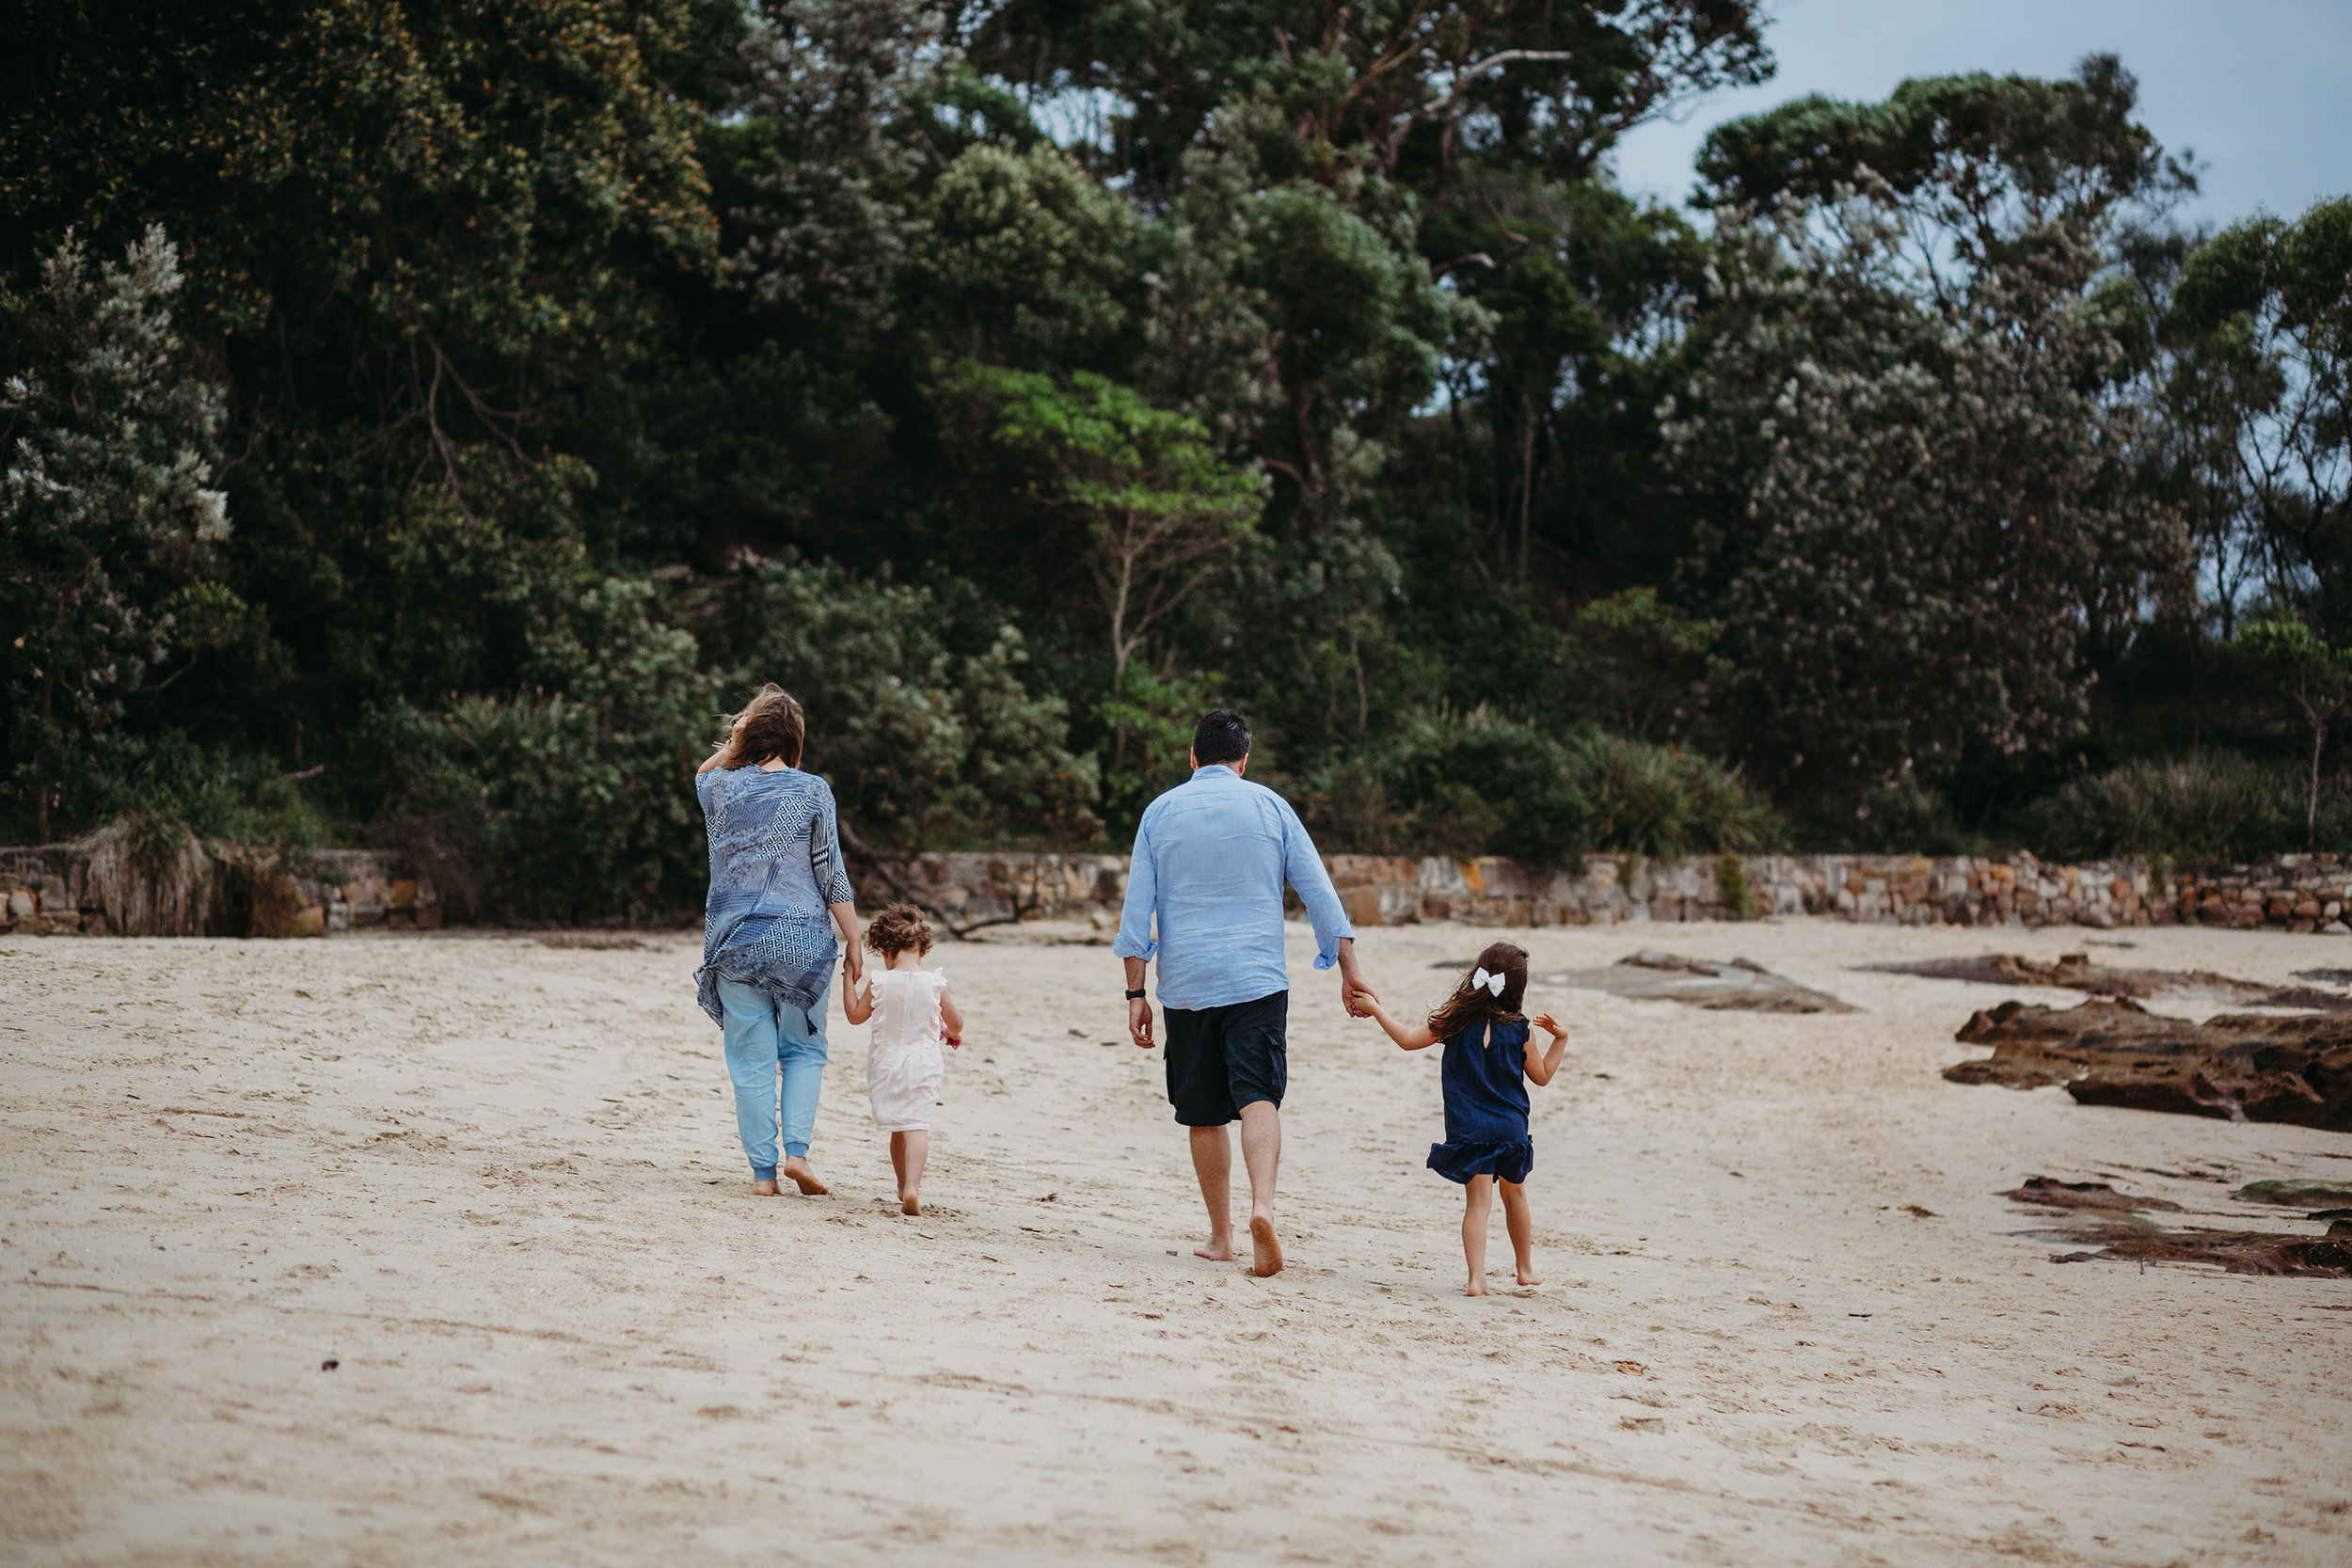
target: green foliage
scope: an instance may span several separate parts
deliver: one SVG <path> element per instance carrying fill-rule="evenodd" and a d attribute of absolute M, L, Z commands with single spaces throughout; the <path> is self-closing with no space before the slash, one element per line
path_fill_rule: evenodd
<path fill-rule="evenodd" d="M 11 372 L 0 394 L 0 438 L 8 463 L 0 486 L 0 625 L 10 635 L 0 659 L 6 672 L 5 752 L 11 788 L 30 800 L 35 834 L 47 838 L 53 802 L 76 815 L 96 807 L 91 791 L 138 752 L 121 729 L 131 705 L 171 685 L 201 649 L 237 639 L 247 626 L 246 606 L 217 577 L 219 545 L 230 534 L 225 494 L 215 484 L 222 413 L 220 390 L 189 369 L 171 313 L 182 284 L 175 246 L 152 227 L 118 265 L 90 265 L 85 246 L 71 234 L 42 263 L 40 288 L 29 297 L 0 292 L 0 322 Z"/>
<path fill-rule="evenodd" d="M 1700 755 L 1585 730 L 1560 736 L 1481 708 L 1466 714 L 1424 713 L 1415 716 L 1392 750 L 1351 758 L 1306 780 L 1304 813 L 1326 847 L 1364 851 L 1510 855 L 1546 867 L 1572 863 L 1588 852 L 1629 852 L 1651 856 L 1768 849 L 1781 845 L 1786 832 L 1774 812 L 1736 776 Z"/>
<path fill-rule="evenodd" d="M 829 777 L 850 829 L 879 847 L 947 847 L 1020 838 L 1083 843 L 1096 833 L 1097 765 L 1067 749 L 1067 705 L 1059 695 L 1031 692 L 1023 677 L 1027 657 L 1018 629 L 1000 619 L 960 630 L 974 645 L 962 653 L 952 648 L 935 594 L 926 588 L 856 579 L 838 568 L 787 562 L 738 577 L 691 610 L 688 621 L 724 661 L 729 685 L 749 690 L 771 679 L 795 694 L 808 715 L 807 768 Z"/>
<path fill-rule="evenodd" d="M 2307 847 L 2302 783 L 2286 769 L 2260 765 L 2225 752 L 2169 760 L 2141 760 L 2070 783 L 2030 810 L 2026 826 L 2035 849 L 2047 857 L 2064 859 L 2157 855 L 2180 862 L 2241 861 Z M 2352 849 L 2352 796 L 2331 791 L 2319 802 L 2316 846 L 2340 852 Z"/>

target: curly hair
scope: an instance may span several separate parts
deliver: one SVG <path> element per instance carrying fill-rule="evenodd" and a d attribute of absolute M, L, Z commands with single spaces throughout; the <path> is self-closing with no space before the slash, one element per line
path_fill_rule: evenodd
<path fill-rule="evenodd" d="M 896 903 L 885 908 L 869 925 L 864 937 L 865 944 L 886 960 L 902 952 L 913 951 L 919 956 L 929 952 L 933 944 L 933 932 L 921 910 L 909 903 Z"/>
<path fill-rule="evenodd" d="M 741 728 L 733 732 L 719 765 L 723 768 L 735 769 L 780 758 L 787 767 L 797 768 L 802 761 L 805 734 L 805 718 L 800 703 L 773 682 L 763 685 L 735 720 L 741 720 Z"/>
<path fill-rule="evenodd" d="M 1512 942 L 1497 941 L 1482 952 L 1472 967 L 1503 975 L 1505 983 L 1499 995 L 1472 983 L 1470 974 L 1465 974 L 1451 996 L 1427 1020 L 1429 1030 L 1440 1040 L 1449 1038 L 1473 1023 L 1518 1022 L 1528 979 L 1526 952 Z"/>

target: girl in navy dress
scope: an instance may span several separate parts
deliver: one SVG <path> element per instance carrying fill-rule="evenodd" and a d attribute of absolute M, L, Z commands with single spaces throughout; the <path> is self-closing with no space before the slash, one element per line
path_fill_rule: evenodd
<path fill-rule="evenodd" d="M 1520 1286 L 1539 1285 L 1532 1256 L 1532 1216 L 1523 1186 L 1534 1165 L 1526 1081 L 1547 1085 L 1557 1071 L 1565 1053 L 1565 1030 L 1548 1013 L 1533 1021 L 1550 1037 L 1548 1052 L 1533 1043 L 1530 1022 L 1519 1011 L 1527 981 L 1527 954 L 1512 942 L 1491 944 L 1450 997 L 1422 1025 L 1406 1029 L 1366 992 L 1356 996 L 1400 1048 L 1414 1052 L 1443 1040 L 1442 1076 L 1446 1141 L 1432 1147 L 1427 1166 L 1467 1188 L 1462 1234 L 1470 1296 L 1486 1294 L 1485 1264 L 1492 1202 L 1499 1184 Z"/>

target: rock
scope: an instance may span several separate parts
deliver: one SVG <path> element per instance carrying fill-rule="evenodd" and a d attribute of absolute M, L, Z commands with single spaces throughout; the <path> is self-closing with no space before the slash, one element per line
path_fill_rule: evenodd
<path fill-rule="evenodd" d="M 2150 1013 L 2130 999 L 2090 1001 L 2068 1010 L 2011 1002 L 1974 1014 L 1955 1037 L 1963 1043 L 1993 1046 L 1992 1057 L 1954 1065 L 1943 1075 L 1953 1083 L 2017 1087 L 2062 1085 L 2077 1102 L 2352 1132 L 2352 1018 L 2341 1015 L 2290 1017 L 2224 1014 L 2196 1024 Z"/>
<path fill-rule="evenodd" d="M 2302 1209 L 2328 1210 L 2352 1203 L 2352 1182 L 2310 1179 L 2259 1180 L 2241 1187 L 2233 1196 L 2241 1201 L 2255 1202 Z"/>
<path fill-rule="evenodd" d="M 2284 1003 L 2269 1000 L 2273 987 L 2209 972 L 2114 968 L 2091 962 L 2086 954 L 2066 954 L 2054 964 L 2043 964 L 2016 954 L 1989 954 L 1970 957 L 1858 966 L 1868 972 L 1900 974 L 1992 985 L 2062 988 L 2100 995 L 2143 999 L 2159 995 L 2207 998 L 2244 1005 L 2340 1006 L 2352 1010 L 2352 998 L 2312 991 L 2308 995 L 2326 998 L 2323 1003 Z"/>
<path fill-rule="evenodd" d="M 2064 1182 L 2039 1176 L 2029 1176 L 2022 1186 L 2001 1195 L 2017 1203 L 2081 1210 L 2181 1212 L 2181 1206 L 2164 1199 L 2137 1197 L 2118 1193 L 2107 1182 Z"/>
<path fill-rule="evenodd" d="M 1744 958 L 1724 961 L 1690 958 L 1645 949 L 1604 968 L 1531 976 L 1531 984 L 1597 990 L 1638 1000 L 1670 1000 L 1711 1010 L 1746 1010 L 1774 1013 L 1844 1013 L 1857 1010 L 1842 1000 L 1771 973 Z"/>
<path fill-rule="evenodd" d="M 2233 1274 L 2305 1277 L 2352 1277 L 2352 1240 L 2331 1235 L 2316 1238 L 2277 1233 L 2199 1230 L 2154 1232 L 2118 1227 L 2082 1234 L 2080 1240 L 2106 1243 L 2100 1256 L 2125 1259 L 2214 1263 Z"/>

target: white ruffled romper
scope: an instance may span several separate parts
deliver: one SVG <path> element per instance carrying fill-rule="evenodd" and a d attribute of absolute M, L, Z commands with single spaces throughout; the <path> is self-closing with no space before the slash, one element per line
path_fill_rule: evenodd
<path fill-rule="evenodd" d="M 945 988 L 944 971 L 896 971 L 882 969 L 871 972 L 873 1007 L 867 1069 L 869 1101 L 877 1129 L 886 1132 L 927 1131 L 944 1082 L 941 1000 Z"/>

